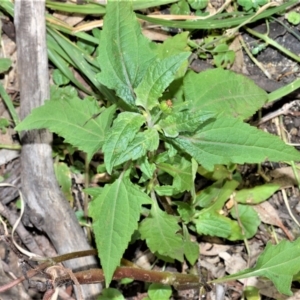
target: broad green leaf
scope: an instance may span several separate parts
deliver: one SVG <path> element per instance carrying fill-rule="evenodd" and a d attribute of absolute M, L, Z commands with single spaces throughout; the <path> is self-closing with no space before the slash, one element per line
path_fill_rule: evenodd
<path fill-rule="evenodd" d="M 70 79 L 63 74 L 60 69 L 55 69 L 52 74 L 52 77 L 55 84 L 59 86 L 66 85 L 70 82 Z"/>
<path fill-rule="evenodd" d="M 101 73 L 97 75 L 97 79 L 104 85 L 111 89 L 116 90 L 117 95 L 125 101 L 129 106 L 133 107 L 135 100 L 134 88 L 136 88 L 144 77 L 146 71 L 152 62 L 155 56 L 150 47 L 150 41 L 142 35 L 140 26 L 132 10 L 132 5 L 131 1 L 109 1 L 106 8 L 108 12 L 104 18 L 104 24 L 102 34 L 101 32 L 100 47 L 98 61 L 102 71 Z"/>
<path fill-rule="evenodd" d="M 190 51 L 190 47 L 188 45 L 188 37 L 190 33 L 188 31 L 184 31 L 186 32 L 179 33 L 174 36 L 170 37 L 167 38 L 163 43 L 159 44 L 157 44 L 157 47 L 156 52 L 159 58 L 162 59 L 184 52 Z"/>
<path fill-rule="evenodd" d="M 93 198 L 96 198 L 97 197 L 102 193 L 103 189 L 104 188 L 96 187 L 90 188 L 92 187 L 83 189 L 84 193 L 85 193 L 89 195 Z"/>
<path fill-rule="evenodd" d="M 194 210 L 193 206 L 188 203 L 181 201 L 172 201 L 172 205 L 173 204 L 177 206 L 177 211 L 183 222 L 187 223 L 191 222 L 194 217 L 195 213 L 195 208 Z"/>
<path fill-rule="evenodd" d="M 108 132 L 103 146 L 104 158 L 105 163 L 108 173 L 111 174 L 113 167 L 119 162 L 117 161 L 122 161 L 122 157 L 132 141 L 135 137 L 140 128 L 145 121 L 145 118 L 141 114 L 130 112 L 121 112 L 118 116 L 114 121 L 113 125 Z"/>
<path fill-rule="evenodd" d="M 210 205 L 206 208 L 202 209 L 196 216 L 193 221 L 199 234 L 205 234 L 213 236 L 217 236 L 230 239 L 232 240 L 241 239 L 241 230 L 236 222 L 228 218 L 221 214 L 224 205 L 231 195 L 239 185 L 239 181 L 231 180 L 227 181 L 224 185 L 218 185 L 223 182 L 221 180 L 215 183 L 211 186 L 204 190 L 203 193 L 207 199 L 210 199 Z M 196 199 L 196 203 L 200 201 L 200 199 Z"/>
<path fill-rule="evenodd" d="M 78 98 L 78 93 L 76 89 L 72 86 L 69 85 L 65 87 L 60 87 L 56 85 L 51 85 L 50 88 L 50 99 L 54 100 L 59 99 L 61 100 L 71 98 Z"/>
<path fill-rule="evenodd" d="M 167 116 L 159 121 L 158 126 L 162 128 L 166 137 L 170 137 L 173 138 L 177 137 L 180 132 L 193 132 L 204 122 L 214 116 L 214 113 L 208 112 L 196 112 L 182 111 L 184 112 L 179 112 L 171 114 Z"/>
<path fill-rule="evenodd" d="M 292 296 L 292 292 L 290 289 L 293 275 L 299 273 L 300 258 L 299 254 L 300 244 L 300 239 L 295 240 L 297 241 L 290 242 L 286 240 L 281 241 L 279 244 L 275 245 L 268 243 L 265 249 L 261 255 L 260 255 L 254 268 L 250 268 L 232 275 L 228 276 L 212 281 L 212 282 L 216 283 L 228 281 L 245 278 L 261 276 L 269 278 L 274 284 L 280 293 Z"/>
<path fill-rule="evenodd" d="M 197 233 L 206 235 L 215 236 L 226 238 L 230 235 L 231 231 L 231 225 L 232 221 L 230 219 L 216 213 L 211 212 L 207 212 L 200 215 L 194 222 L 196 226 Z"/>
<path fill-rule="evenodd" d="M 12 63 L 11 59 L 7 58 L 1 58 L 0 61 L 0 74 L 4 73 L 5 72 L 10 68 Z"/>
<path fill-rule="evenodd" d="M 112 288 L 106 288 L 102 290 L 101 295 L 96 299 L 99 300 L 125 300 L 124 296 L 121 293 L 121 292 L 116 289 Z"/>
<path fill-rule="evenodd" d="M 173 196 L 178 194 L 178 189 L 177 191 L 176 187 L 168 185 L 164 185 L 160 186 L 155 186 L 154 190 L 155 190 L 156 193 L 160 196 Z"/>
<path fill-rule="evenodd" d="M 243 290 L 243 296 L 248 300 L 261 300 L 261 294 L 259 288 L 258 288 L 254 286 L 249 286 L 248 284 Z"/>
<path fill-rule="evenodd" d="M 195 242 L 191 241 L 189 232 L 188 231 L 186 227 L 187 226 L 183 226 L 184 244 L 184 254 L 188 261 L 191 265 L 194 265 L 199 257 L 199 245 L 196 240 Z"/>
<path fill-rule="evenodd" d="M 6 129 L 9 127 L 10 123 L 11 122 L 7 119 L 2 117 L 0 117 L 0 131 L 3 135 L 4 134 L 6 133 Z"/>
<path fill-rule="evenodd" d="M 212 204 L 207 208 L 202 210 L 201 213 L 207 211 L 212 211 L 219 212 L 223 207 L 225 203 L 230 197 L 235 190 L 239 185 L 239 182 L 235 180 L 227 180 L 220 190 L 217 196 L 214 200 Z"/>
<path fill-rule="evenodd" d="M 172 289 L 170 286 L 164 285 L 160 283 L 153 283 L 149 286 L 148 291 L 148 295 L 151 300 L 169 300 L 172 294 Z"/>
<path fill-rule="evenodd" d="M 110 283 L 114 272 L 117 266 L 119 266 L 123 253 L 127 247 L 133 233 L 137 228 L 141 210 L 141 205 L 150 203 L 151 199 L 128 180 L 120 176 L 112 185 L 105 185 L 100 195 L 93 200 L 90 204 L 89 213 L 93 220 L 93 225 L 98 253 L 104 272 L 107 287 Z"/>
<path fill-rule="evenodd" d="M 171 5 L 171 6 L 170 10 L 171 14 L 185 15 L 189 15 L 190 13 L 190 9 L 188 3 L 184 0 L 180 0 L 176 3 Z"/>
<path fill-rule="evenodd" d="M 100 110 L 98 104 L 95 100 L 86 99 L 82 100 L 78 98 L 66 98 L 68 99 L 47 100 L 43 106 L 34 109 L 31 114 L 24 119 L 15 129 L 18 131 L 36 129 L 41 129 L 46 128 L 64 138 L 66 142 L 67 142 L 87 153 L 88 161 L 92 158 L 93 154 L 99 150 L 102 146 L 113 117 L 116 107 L 112 106 L 106 109 L 98 116 Z"/>
<path fill-rule="evenodd" d="M 167 256 L 178 260 L 182 262 L 183 260 L 183 254 L 184 250 L 182 236 L 176 233 L 181 229 L 175 216 L 169 215 L 160 209 L 156 203 L 153 203 L 150 216 L 143 220 L 140 225 L 139 230 L 141 234 L 142 239 L 146 240 L 148 246 L 153 253 L 157 252 L 161 255 Z"/>
<path fill-rule="evenodd" d="M 162 95 L 165 90 L 174 79 L 176 71 L 178 70 L 184 61 L 186 61 L 190 54 L 185 52 L 186 53 L 181 53 L 174 56 L 168 57 L 162 60 L 157 59 L 147 70 L 145 74 L 143 79 L 139 85 L 135 90 L 136 96 L 137 96 L 136 103 L 137 106 L 141 106 L 150 112 L 151 109 L 159 104 L 158 100 Z"/>
<path fill-rule="evenodd" d="M 223 179 L 230 179 L 232 176 L 233 171 L 232 168 L 228 168 L 227 166 L 221 165 L 215 165 L 213 171 L 210 171 L 206 170 L 203 166 L 199 166 L 197 172 L 204 177 L 213 181 L 217 181 Z M 236 168 L 233 165 L 234 169 Z"/>
<path fill-rule="evenodd" d="M 187 52 L 191 49 L 188 45 L 188 37 L 190 33 L 186 31 L 170 37 L 160 44 L 156 44 L 157 49 L 156 52 L 159 58 L 161 59 L 178 54 L 183 52 Z M 174 81 L 169 85 L 167 89 L 164 93 L 162 99 L 166 99 L 166 100 L 170 99 L 178 101 L 183 101 L 183 77 L 187 70 L 189 63 L 187 59 L 180 67 L 176 72 Z"/>
<path fill-rule="evenodd" d="M 220 69 L 211 69 L 197 74 L 193 72 L 189 72 L 184 79 L 184 90 L 186 101 L 192 101 L 194 111 L 210 111 L 217 114 L 222 113 L 223 115 L 245 119 L 251 116 L 267 102 L 267 93 L 262 89 L 256 85 L 253 81 L 242 75 L 237 74 L 231 71 Z"/>
<path fill-rule="evenodd" d="M 192 168 L 191 162 L 186 159 L 183 157 L 179 160 L 181 161 L 175 160 L 172 164 L 166 163 L 161 163 L 157 164 L 157 167 L 161 170 L 169 174 L 174 178 L 173 181 L 172 187 L 174 188 L 177 193 L 185 191 L 190 191 L 192 187 L 193 183 Z"/>
<path fill-rule="evenodd" d="M 258 226 L 260 225 L 261 221 L 257 213 L 251 206 L 247 205 L 243 205 L 239 204 L 237 207 L 238 211 L 238 215 L 237 215 L 235 207 L 234 206 L 231 210 L 231 214 L 233 218 L 238 219 L 239 219 L 243 228 L 241 228 L 241 233 L 243 233 L 240 238 L 241 239 L 245 238 L 248 239 L 252 238 L 256 233 L 257 231 Z"/>
<path fill-rule="evenodd" d="M 192 8 L 196 10 L 200 10 L 206 8 L 206 7 L 208 4 L 208 0 L 188 0 L 188 2 Z"/>
<path fill-rule="evenodd" d="M 207 187 L 198 193 L 195 200 L 195 205 L 205 208 L 206 208 L 212 205 L 218 198 L 221 193 L 223 184 L 223 180 L 218 180 L 211 185 Z"/>
<path fill-rule="evenodd" d="M 296 26 L 299 25 L 300 21 L 300 16 L 299 12 L 293 11 L 292 11 L 288 13 L 286 17 L 286 18 L 288 21 L 290 23 Z"/>
<path fill-rule="evenodd" d="M 166 163 L 170 162 L 170 158 L 171 160 L 177 153 L 175 149 L 174 153 L 172 150 L 176 148 L 172 145 L 166 142 L 165 141 L 165 146 L 167 149 L 170 145 L 172 147 L 167 150 L 169 151 L 160 152 L 162 153 L 157 154 L 155 158 L 155 162 L 157 163 L 168 162 Z"/>
<path fill-rule="evenodd" d="M 71 175 L 70 169 L 66 163 L 60 162 L 54 164 L 54 169 L 57 181 L 61 188 L 61 189 L 67 200 L 72 202 L 73 200 L 73 198 L 71 188 L 72 184 Z"/>
<path fill-rule="evenodd" d="M 153 151 L 157 150 L 159 143 L 159 136 L 157 130 L 153 128 L 151 128 L 141 132 L 137 133 L 133 140 L 130 143 L 124 151 L 120 153 L 120 154 L 114 162 L 114 165 L 120 165 L 120 164 L 130 160 L 136 160 L 141 157 L 145 155 L 148 151 Z"/>
<path fill-rule="evenodd" d="M 221 68 L 227 68 L 225 67 L 230 66 L 233 64 L 235 57 L 235 52 L 232 50 L 230 50 L 227 44 L 221 44 L 217 46 L 216 46 L 212 52 L 214 60 L 216 67 Z"/>
<path fill-rule="evenodd" d="M 264 184 L 264 185 L 253 187 L 255 188 L 245 189 L 237 191 L 234 198 L 236 202 L 247 204 L 257 204 L 262 202 L 266 200 L 272 196 L 280 187 L 279 185 L 275 184 Z"/>
<path fill-rule="evenodd" d="M 144 156 L 146 157 L 142 157 L 139 161 L 140 170 L 141 170 L 143 174 L 142 176 L 144 179 L 145 180 L 150 179 L 153 175 L 156 169 L 156 165 L 154 163 L 150 163 L 148 159 L 148 157 Z"/>
<path fill-rule="evenodd" d="M 184 243 L 184 254 L 186 258 L 191 265 L 195 264 L 195 263 L 199 257 L 199 244 L 196 242 L 194 242 L 186 240 Z"/>
<path fill-rule="evenodd" d="M 239 164 L 250 163 L 259 163 L 268 159 L 270 161 L 285 161 L 299 160 L 300 156 L 299 152 L 292 147 L 288 146 L 277 137 L 259 130 L 237 119 L 226 117 L 219 117 L 215 120 L 208 120 L 194 135 L 179 135 L 176 139 L 170 140 L 184 151 L 189 154 L 207 169 L 212 170 L 215 164 L 224 164 L 235 163 Z"/>

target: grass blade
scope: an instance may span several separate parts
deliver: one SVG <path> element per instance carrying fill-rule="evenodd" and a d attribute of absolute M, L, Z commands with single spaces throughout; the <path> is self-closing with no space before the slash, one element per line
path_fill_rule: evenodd
<path fill-rule="evenodd" d="M 148 17 L 137 13 L 137 17 L 148 22 L 169 27 L 188 29 L 217 29 L 228 28 L 232 27 L 237 26 L 250 19 L 254 16 L 254 13 L 250 14 L 246 16 L 235 16 L 233 13 L 231 18 L 223 19 L 216 19 L 215 20 L 216 16 L 202 20 L 173 21 L 154 18 Z M 298 0 L 291 0 L 281 5 L 264 11 L 260 14 L 253 18 L 250 23 L 252 23 L 261 19 L 270 17 L 275 14 L 283 11 L 287 8 L 298 2 Z M 218 14 L 217 17 L 222 18 L 224 17 L 224 14 Z M 229 15 L 226 13 L 227 17 Z"/>
<path fill-rule="evenodd" d="M 11 100 L 11 99 L 5 90 L 2 84 L 0 82 L 0 95 L 8 109 L 11 116 L 16 126 L 17 125 L 18 125 L 20 121 L 17 113 Z"/>
<path fill-rule="evenodd" d="M 91 3 L 83 5 L 72 4 L 66 3 L 62 3 L 51 1 L 47 0 L 49 1 L 46 1 L 46 6 L 51 9 L 66 12 L 72 13 L 89 14 L 93 14 L 93 15 L 97 14 L 101 15 L 105 14 L 106 10 L 105 6 L 102 5 L 91 1 Z M 136 0 L 138 1 L 133 1 L 133 9 L 136 10 L 145 9 L 151 7 L 159 6 L 168 4 L 178 2 L 178 0 L 147 0 L 149 1 L 141 0 Z"/>

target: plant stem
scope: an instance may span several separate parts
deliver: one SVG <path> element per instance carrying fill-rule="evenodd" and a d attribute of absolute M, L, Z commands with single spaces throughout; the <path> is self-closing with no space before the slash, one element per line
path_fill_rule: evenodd
<path fill-rule="evenodd" d="M 191 274 L 185 274 L 169 272 L 162 272 L 129 267 L 117 267 L 117 268 L 113 276 L 113 280 L 120 280 L 124 278 L 129 278 L 145 282 L 150 282 L 161 283 L 167 285 L 171 285 L 176 288 L 185 289 L 198 288 L 204 285 L 200 281 L 198 276 Z M 74 273 L 77 279 L 80 284 L 88 284 L 97 283 L 105 281 L 104 275 L 102 269 L 89 269 L 91 270 L 82 271 Z M 63 282 L 69 279 L 68 275 L 57 278 L 56 283 Z"/>
<path fill-rule="evenodd" d="M 117 267 L 113 277 L 114 280 L 120 280 L 124 278 L 133 278 L 131 279 L 147 282 L 152 282 L 161 283 L 167 285 L 171 285 L 177 288 L 184 289 L 199 288 L 205 284 L 200 282 L 199 276 L 192 274 L 184 274 L 173 272 L 165 272 L 146 270 L 137 267 L 131 262 L 122 259 L 122 264 L 126 266 Z M 39 272 L 53 265 L 53 264 L 76 258 L 97 254 L 97 249 L 91 249 L 89 250 L 74 252 L 50 258 L 49 261 L 40 264 L 35 269 L 29 270 L 26 274 L 26 278 L 30 278 L 34 276 Z M 102 269 L 91 269 L 74 273 L 74 275 L 80 284 L 92 284 L 105 281 L 104 273 Z M 21 277 L 0 287 L 0 292 L 7 290 L 25 280 L 25 276 Z M 59 276 L 55 281 L 56 285 L 64 284 L 71 279 L 69 275 Z"/>
<path fill-rule="evenodd" d="M 262 34 L 247 27 L 245 27 L 246 31 L 256 37 L 262 40 L 266 43 L 273 46 L 274 47 L 280 51 L 294 60 L 298 62 L 300 62 L 300 57 L 298 56 L 294 53 L 290 51 L 272 39 L 267 36 L 266 34 Z"/>
<path fill-rule="evenodd" d="M 0 144 L 0 149 L 6 149 L 15 150 L 19 150 L 21 149 L 21 145 L 15 144 Z"/>

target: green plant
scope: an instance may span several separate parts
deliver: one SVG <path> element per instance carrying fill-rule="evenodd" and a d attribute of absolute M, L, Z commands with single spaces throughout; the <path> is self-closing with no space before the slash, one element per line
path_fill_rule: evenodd
<path fill-rule="evenodd" d="M 298 12 L 294 11 L 288 13 L 286 18 L 288 21 L 290 23 L 294 25 L 298 25 L 300 22 L 300 14 Z"/>
<path fill-rule="evenodd" d="M 197 74 L 187 70 L 190 53 L 187 44 L 187 34 L 182 34 L 161 44 L 150 43 L 143 35 L 129 2 L 109 1 L 106 10 L 105 23 L 100 39 L 97 60 L 89 63 L 100 66 L 101 72 L 94 76 L 90 73 L 93 85 L 106 88 L 106 99 L 101 108 L 93 95 L 81 100 L 71 87 L 55 88 L 50 100 L 36 110 L 16 127 L 17 131 L 41 128 L 47 128 L 61 136 L 70 144 L 87 153 L 87 159 L 91 160 L 97 151 L 103 151 L 105 169 L 111 176 L 110 182 L 101 187 L 86 190 L 93 198 L 89 208 L 89 214 L 92 218 L 98 253 L 103 267 L 107 288 L 110 283 L 124 253 L 135 231 L 146 242 L 150 250 L 161 259 L 183 261 L 185 257 L 192 266 L 200 255 L 197 243 L 191 241 L 190 234 L 219 236 L 233 241 L 250 238 L 255 234 L 260 221 L 254 210 L 237 190 L 241 179 L 236 164 L 259 163 L 267 159 L 271 161 L 298 160 L 299 153 L 275 137 L 250 126 L 242 121 L 252 116 L 268 99 L 268 95 L 247 78 L 229 71 L 218 69 L 210 70 Z M 264 196 L 253 191 L 244 191 L 253 194 L 253 204 L 266 200 L 279 186 L 263 185 Z M 195 178 L 200 175 L 212 179 L 214 183 L 200 192 L 195 190 Z M 294 269 L 288 275 L 288 279 L 280 290 L 284 293 L 289 293 L 289 286 Z M 230 197 L 235 204 L 227 213 L 223 208 Z M 278 286 L 278 279 L 265 273 L 261 268 L 259 275 L 268 276 Z M 65 41 L 53 32 L 49 31 L 61 44 Z M 190 198 L 184 202 L 181 195 L 190 192 Z M 265 253 L 278 251 L 269 245 Z M 262 257 L 258 268 L 265 265 Z M 116 91 L 111 102 L 111 90 Z M 286 249 L 293 248 L 289 243 Z M 116 293 L 108 289 L 108 293 Z"/>
<path fill-rule="evenodd" d="M 238 4 L 243 7 L 243 8 L 245 11 L 256 10 L 261 6 L 262 6 L 268 3 L 270 1 L 266 0 L 238 0 Z"/>
<path fill-rule="evenodd" d="M 186 15 L 190 14 L 190 9 L 189 5 L 186 0 L 181 0 L 176 3 L 173 4 L 170 9 L 171 14 L 176 14 L 181 15 L 188 14 Z"/>
<path fill-rule="evenodd" d="M 196 10 L 200 10 L 206 8 L 208 4 L 208 0 L 188 0 L 189 5 L 194 9 Z"/>
<path fill-rule="evenodd" d="M 2 118 L 1 116 L 0 121 L 0 132 L 3 134 L 5 134 L 7 130 L 6 130 L 10 124 L 9 120 L 5 119 L 7 118 Z"/>
<path fill-rule="evenodd" d="M 198 12 L 202 13 L 201 10 L 207 7 L 208 3 L 208 0 L 181 0 L 176 3 L 172 4 L 170 10 L 171 14 L 187 15 L 190 14 L 190 7 Z"/>
<path fill-rule="evenodd" d="M 12 63 L 10 59 L 6 58 L 1 58 L 0 61 L 0 73 L 4 73 L 5 72 L 10 68 Z"/>
<path fill-rule="evenodd" d="M 219 67 L 226 68 L 229 64 L 229 66 L 233 64 L 235 57 L 235 53 L 233 50 L 229 50 L 229 49 L 228 45 L 224 44 L 219 44 L 219 45 L 215 47 L 212 53 L 213 53 L 214 58 L 214 62 L 217 67 Z"/>

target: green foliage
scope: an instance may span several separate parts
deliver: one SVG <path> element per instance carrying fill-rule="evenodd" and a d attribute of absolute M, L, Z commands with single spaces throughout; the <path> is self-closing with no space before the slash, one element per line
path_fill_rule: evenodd
<path fill-rule="evenodd" d="M 190 13 L 190 9 L 189 4 L 185 1 L 187 0 L 179 0 L 178 3 L 175 3 L 172 5 L 170 10 L 171 14 L 185 15 L 189 15 Z"/>
<path fill-rule="evenodd" d="M 184 93 L 186 101 L 189 101 L 190 110 L 195 111 L 210 111 L 223 116 L 228 116 L 236 118 L 246 119 L 250 117 L 267 102 L 267 93 L 259 87 L 252 81 L 246 77 L 226 70 L 218 69 L 213 69 L 197 74 L 193 72 L 188 72 L 184 79 Z"/>
<path fill-rule="evenodd" d="M 107 289 L 103 289 L 102 294 L 96 299 L 99 300 L 125 300 L 124 296 L 116 289 L 112 288 L 105 288 Z"/>
<path fill-rule="evenodd" d="M 229 50 L 229 48 L 227 44 L 220 44 L 216 46 L 212 52 L 214 58 L 214 62 L 217 67 L 225 68 L 232 65 L 234 61 L 235 57 L 235 54 L 233 50 Z"/>
<path fill-rule="evenodd" d="M 137 135 L 138 132 L 145 121 L 145 118 L 141 114 L 129 112 L 124 112 L 119 114 L 113 125 L 107 133 L 107 137 L 103 146 L 103 151 L 105 155 L 105 163 L 108 173 L 111 173 L 113 167 L 123 162 L 124 162 L 124 159 L 122 160 L 124 152 L 128 149 L 131 143 Z M 135 159 L 139 158 L 143 153 L 135 150 L 134 152 L 129 152 L 128 155 L 125 155 L 125 161 L 126 161 L 132 159 L 132 155 L 135 155 L 137 151 L 137 156 Z"/>
<path fill-rule="evenodd" d="M 226 182 L 222 187 L 217 189 L 217 184 L 214 185 L 214 187 L 210 187 L 203 191 L 203 196 L 200 193 L 200 196 L 195 204 L 198 205 L 203 204 L 203 197 L 207 198 L 206 199 L 206 207 L 198 212 L 194 214 L 192 221 L 195 225 L 197 233 L 202 234 L 221 237 L 226 238 L 230 240 L 235 240 L 242 239 L 242 233 L 241 229 L 236 222 L 222 214 L 222 209 L 225 203 L 233 192 L 239 186 L 239 182 L 232 180 Z M 207 201 L 209 197 L 209 202 Z"/>
<path fill-rule="evenodd" d="M 292 11 L 287 14 L 287 18 L 288 22 L 296 26 L 300 23 L 300 13 L 299 13 L 295 11 Z"/>
<path fill-rule="evenodd" d="M 259 7 L 264 5 L 268 3 L 268 0 L 238 0 L 238 4 L 242 6 L 245 11 L 249 11 L 258 9 Z"/>
<path fill-rule="evenodd" d="M 171 38 L 166 39 L 163 43 L 159 44 L 156 44 L 155 47 L 156 53 L 160 59 L 162 59 L 191 50 L 187 44 L 188 42 L 189 32 L 183 32 L 178 34 Z M 183 76 L 185 72 L 185 70 L 184 69 Z"/>
<path fill-rule="evenodd" d="M 128 244 L 133 233 L 137 228 L 137 222 L 140 216 L 142 204 L 149 204 L 151 200 L 146 194 L 142 192 L 125 177 L 125 175 L 121 175 L 114 183 L 110 185 L 107 184 L 103 189 L 99 189 L 99 194 L 90 205 L 89 211 L 90 215 L 93 219 L 93 227 L 96 234 L 96 243 L 99 254 L 105 275 L 106 281 L 106 285 L 109 285 L 113 275 L 114 271 L 119 264 L 122 256 Z"/>
<path fill-rule="evenodd" d="M 258 227 L 259 226 L 261 222 L 259 217 L 255 210 L 250 206 L 246 205 L 242 205 L 240 204 L 235 208 L 234 206 L 231 210 L 231 215 L 234 219 L 238 219 L 240 221 L 242 228 L 241 232 L 241 236 L 243 235 L 245 239 L 249 239 L 251 238 L 256 234 Z M 242 237 L 235 237 L 234 235 L 234 239 L 237 239 Z"/>
<path fill-rule="evenodd" d="M 156 300 L 158 299 L 163 300 L 167 300 L 171 297 L 172 291 L 171 287 L 169 286 L 164 285 L 156 283 L 152 283 L 149 287 L 148 292 L 149 300 Z"/>
<path fill-rule="evenodd" d="M 184 253 L 187 260 L 191 265 L 195 265 L 199 257 L 199 246 L 196 240 L 195 242 L 191 241 L 190 235 L 186 226 L 183 226 L 183 235 Z"/>
<path fill-rule="evenodd" d="M 71 188 L 72 183 L 71 180 L 71 175 L 70 168 L 66 165 L 68 164 L 61 162 L 59 162 L 54 164 L 54 169 L 57 180 L 61 188 L 61 189 L 65 196 L 67 200 L 72 201 L 73 199 Z"/>
<path fill-rule="evenodd" d="M 188 2 L 192 8 L 196 10 L 200 10 L 206 8 L 207 4 L 208 4 L 208 0 L 188 0 Z"/>
<path fill-rule="evenodd" d="M 1 74 L 5 72 L 10 68 L 12 63 L 11 59 L 7 58 L 1 58 L 0 61 L 0 72 Z"/>
<path fill-rule="evenodd" d="M 168 256 L 176 259 L 183 262 L 184 247 L 183 249 L 183 240 L 181 235 L 176 233 L 180 230 L 180 226 L 178 224 L 179 219 L 176 217 L 168 214 L 161 210 L 155 202 L 152 205 L 150 216 L 141 222 L 139 230 L 141 234 L 142 239 L 145 239 L 150 249 L 153 253 L 157 252 L 161 255 Z"/>
<path fill-rule="evenodd" d="M 253 23 L 259 20 L 267 18 L 278 13 L 282 13 L 286 9 L 299 2 L 296 0 L 290 0 L 275 7 L 264 10 L 258 13 L 250 10 L 249 13 L 239 12 L 235 10 L 230 13 L 226 12 L 218 14 L 217 17 L 214 15 L 205 19 L 195 20 L 186 20 L 185 22 L 172 20 L 168 20 L 153 18 L 141 14 L 137 14 L 140 19 L 148 21 L 154 24 L 158 24 L 164 26 L 185 29 L 197 29 L 195 30 L 205 29 L 209 30 L 214 29 L 222 29 L 237 26 L 245 22 Z M 244 0 L 240 0 L 242 5 Z M 245 0 L 246 4 L 249 0 Z"/>
<path fill-rule="evenodd" d="M 69 83 L 70 82 L 69 78 L 64 75 L 59 69 L 55 69 L 52 74 L 52 77 L 55 84 L 59 86 L 65 85 Z"/>
<path fill-rule="evenodd" d="M 281 161 L 284 152 L 285 160 L 297 160 L 299 156 L 298 152 L 294 149 L 284 144 L 279 138 L 263 132 L 240 121 L 233 118 L 221 116 L 214 120 L 208 120 L 196 133 L 189 135 L 180 135 L 171 142 L 196 159 L 196 161 L 207 169 L 212 170 L 215 164 L 223 164 L 236 163 L 241 164 L 246 163 L 257 163 L 268 159 L 272 161 Z"/>
<path fill-rule="evenodd" d="M 199 112 L 187 111 L 170 113 L 160 120 L 157 125 L 157 128 L 163 130 L 165 136 L 171 138 L 176 138 L 180 133 L 185 132 L 191 132 L 191 133 L 195 132 L 200 125 L 209 119 L 213 118 L 215 113 L 208 112 L 204 112 L 200 110 Z M 172 112 L 172 109 L 169 110 Z"/>
<path fill-rule="evenodd" d="M 293 148 L 286 145 L 278 138 L 243 123 L 268 101 L 268 95 L 250 80 L 245 77 L 223 69 L 214 69 L 197 74 L 191 71 L 186 72 L 189 58 L 188 33 L 181 33 L 159 45 L 152 43 L 143 36 L 130 1 L 109 1 L 107 5 L 104 27 L 100 34 L 95 31 L 95 38 L 100 38 L 95 62 L 84 56 L 85 67 L 89 63 L 93 70 L 88 75 L 95 88 L 101 87 L 106 96 L 101 108 L 94 97 L 79 99 L 73 88 L 52 88 L 51 100 L 46 101 L 45 105 L 34 110 L 16 129 L 23 130 L 46 128 L 58 134 L 75 147 L 87 153 L 89 161 L 97 151 L 103 152 L 104 158 L 98 167 L 98 172 L 108 172 L 111 176 L 110 181 L 102 187 L 87 190 L 93 198 L 89 208 L 89 214 L 92 220 L 98 254 L 105 274 L 106 286 L 110 284 L 114 272 L 135 232 L 147 243 L 148 248 L 161 259 L 182 261 L 186 259 L 192 266 L 198 260 L 199 246 L 191 240 L 191 234 L 218 236 L 233 241 L 251 237 L 256 233 L 260 220 L 251 206 L 266 200 L 279 187 L 267 185 L 246 190 L 238 190 L 241 178 L 236 164 L 260 163 L 266 160 L 274 161 L 299 160 L 299 153 Z M 277 261 L 260 259 L 252 273 L 270 278 L 278 286 L 278 281 L 272 272 L 267 273 L 261 268 L 266 266 L 275 273 Z M 223 67 L 233 61 L 226 44 L 221 44 L 223 48 L 214 50 L 215 62 Z M 197 175 L 215 181 L 197 194 L 195 188 L 195 179 Z M 283 275 L 285 283 L 281 289 L 284 293 L 294 271 L 289 272 L 287 267 Z M 122 297 L 114 290 L 106 289 L 101 297 Z M 150 286 L 149 299 L 157 297 L 154 293 L 163 291 L 162 287 Z M 70 63 L 79 64 L 80 50 L 76 48 L 76 59 L 67 58 Z M 65 40 L 51 32 L 56 41 L 65 46 Z M 287 257 L 294 245 L 282 246 Z M 223 209 L 230 198 L 234 203 L 231 209 Z M 274 257 L 280 255 L 268 245 L 266 250 L 273 251 Z M 80 44 L 81 48 L 89 52 L 89 46 Z M 180 1 L 174 5 L 182 5 L 187 1 Z M 50 38 L 52 51 L 55 44 Z M 196 5 L 196 1 L 188 1 L 192 5 Z M 162 297 L 168 298 L 169 292 Z M 191 196 L 182 198 L 183 194 Z"/>
<path fill-rule="evenodd" d="M 262 202 L 266 200 L 274 194 L 280 187 L 279 185 L 273 184 L 264 184 L 264 185 L 253 187 L 255 188 L 239 190 L 235 194 L 235 199 L 238 203 L 249 204 L 257 204 Z"/>
<path fill-rule="evenodd" d="M 178 194 L 178 193 L 191 190 L 193 186 L 193 181 L 192 166 L 191 162 L 183 157 L 175 156 L 171 161 L 167 162 L 163 162 L 157 163 L 157 167 L 161 170 L 168 174 L 172 176 L 173 178 L 172 186 L 170 186 L 171 195 Z M 163 191 L 169 186 L 165 185 L 163 186 L 159 186 L 155 187 L 155 191 L 160 195 L 167 195 Z"/>
<path fill-rule="evenodd" d="M 208 0 L 181 0 L 172 5 L 170 10 L 172 15 L 173 14 L 184 15 L 189 15 L 191 11 L 190 8 L 191 8 L 194 10 L 200 10 L 206 8 L 207 4 L 208 4 Z"/>
<path fill-rule="evenodd" d="M 107 6 L 107 13 L 104 19 L 106 24 L 101 34 L 99 51 L 98 62 L 102 71 L 97 78 L 101 83 L 111 89 L 115 90 L 117 94 L 130 108 L 134 108 L 135 98 L 134 89 L 139 85 L 148 69 L 153 63 L 155 56 L 150 47 L 150 41 L 142 35 L 141 29 L 131 8 L 131 2 L 121 1 Z"/>
<path fill-rule="evenodd" d="M 69 98 L 56 97 L 45 102 L 45 105 L 37 108 L 32 111 L 32 114 L 16 127 L 16 130 L 23 130 L 47 128 L 65 138 L 66 141 L 81 150 L 86 152 L 89 160 L 91 159 L 93 154 L 99 150 L 103 146 L 106 134 L 112 120 L 116 107 L 112 106 L 103 110 L 100 109 L 95 99 L 87 98 L 82 100 L 77 97 Z M 60 92 L 58 95 L 61 96 Z"/>
<path fill-rule="evenodd" d="M 299 249 L 300 245 L 300 239 L 295 240 L 297 241 L 291 242 L 284 240 L 279 243 L 280 244 L 274 245 L 268 243 L 265 249 L 261 255 L 260 255 L 254 268 L 247 269 L 243 271 L 237 273 L 233 275 L 223 277 L 222 279 L 214 280 L 215 283 L 238 279 L 247 278 L 255 276 L 263 276 L 269 278 L 274 284 L 279 292 L 290 296 L 294 295 L 290 289 L 293 276 L 299 272 L 299 266 L 300 260 L 297 249 Z"/>
<path fill-rule="evenodd" d="M 267 45 L 268 44 L 262 43 L 264 44 L 259 44 L 259 45 L 251 49 L 252 54 L 255 55 L 259 54 L 259 53 L 265 49 L 266 49 Z"/>
<path fill-rule="evenodd" d="M 186 61 L 190 53 L 181 53 L 175 56 L 168 57 L 162 60 L 158 60 L 149 67 L 146 72 L 143 79 L 139 85 L 135 90 L 136 97 L 136 105 L 144 108 L 145 110 L 149 111 L 159 104 L 158 100 L 162 95 L 165 90 L 174 79 L 174 75 L 184 61 Z"/>
<path fill-rule="evenodd" d="M 7 127 L 10 125 L 9 119 L 8 121 L 6 118 L 2 118 L 1 116 L 0 121 L 0 132 L 3 134 L 7 133 L 6 132 Z"/>
<path fill-rule="evenodd" d="M 244 297 L 248 300 L 260 300 L 261 298 L 260 294 L 259 289 L 253 286 L 249 286 L 245 287 L 245 288 L 243 292 Z"/>

